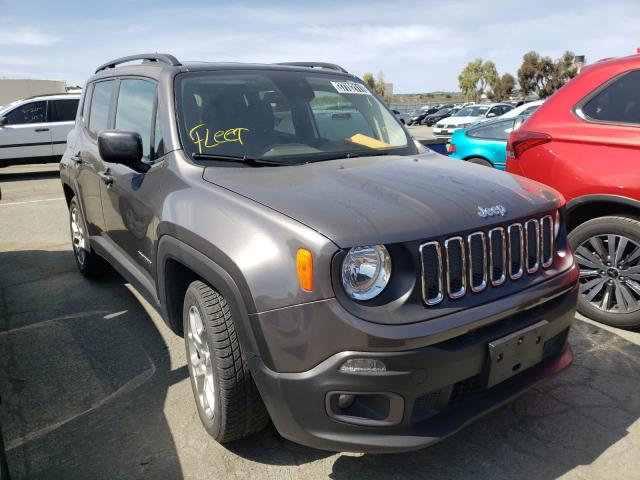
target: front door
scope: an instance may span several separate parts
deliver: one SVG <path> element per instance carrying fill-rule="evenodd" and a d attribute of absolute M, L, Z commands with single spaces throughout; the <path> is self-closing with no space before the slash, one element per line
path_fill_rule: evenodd
<path fill-rule="evenodd" d="M 48 157 L 52 156 L 51 134 L 47 118 L 47 102 L 43 100 L 23 103 L 4 115 L 6 123 L 0 127 L 0 165 L 2 160 L 17 159 L 29 160 L 29 158 Z"/>
<path fill-rule="evenodd" d="M 103 162 L 105 169 L 103 173 L 111 179 L 111 184 L 102 186 L 102 201 L 106 232 L 115 248 L 116 254 L 124 255 L 125 259 L 132 262 L 150 283 L 154 269 L 152 248 L 155 237 L 154 215 L 150 202 L 158 188 L 157 176 L 160 172 L 153 163 L 151 144 L 154 106 L 156 95 L 156 85 L 152 81 L 134 78 L 125 78 L 120 81 L 118 96 L 116 103 L 114 129 L 124 131 L 132 131 L 140 134 L 143 144 L 143 158 L 139 170 L 120 164 Z"/>

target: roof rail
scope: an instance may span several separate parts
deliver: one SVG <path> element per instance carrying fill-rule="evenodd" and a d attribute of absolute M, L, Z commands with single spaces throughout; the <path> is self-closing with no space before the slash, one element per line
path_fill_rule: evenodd
<path fill-rule="evenodd" d="M 145 60 L 151 62 L 158 62 L 167 64 L 173 66 L 180 66 L 181 64 L 175 57 L 169 54 L 155 53 L 150 53 L 148 54 L 141 54 L 128 56 L 115 59 L 100 66 L 96 69 L 95 73 L 97 73 L 108 68 L 114 68 L 118 65 L 124 63 L 137 60 Z"/>
<path fill-rule="evenodd" d="M 277 63 L 277 65 L 295 66 L 299 67 L 316 68 L 328 70 L 338 71 L 344 73 L 350 73 L 342 67 L 338 65 L 330 63 L 320 62 L 283 62 L 281 63 Z"/>

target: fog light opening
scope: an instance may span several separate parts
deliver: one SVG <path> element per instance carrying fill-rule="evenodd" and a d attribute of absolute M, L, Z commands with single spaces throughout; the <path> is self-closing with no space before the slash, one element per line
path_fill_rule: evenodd
<path fill-rule="evenodd" d="M 350 373 L 381 373 L 386 372 L 386 365 L 381 361 L 376 359 L 356 358 L 348 360 L 341 365 L 340 370 L 341 372 Z"/>
<path fill-rule="evenodd" d="M 350 407 L 354 402 L 356 397 L 352 394 L 340 394 L 338 398 L 338 405 L 340 409 L 346 409 Z"/>

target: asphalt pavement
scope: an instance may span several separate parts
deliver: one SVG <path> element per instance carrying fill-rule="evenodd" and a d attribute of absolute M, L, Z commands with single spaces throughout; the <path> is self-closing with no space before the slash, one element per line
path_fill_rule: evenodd
<path fill-rule="evenodd" d="M 303 447 L 282 439 L 273 428 L 225 447 L 214 442 L 200 425 L 188 379 L 183 340 L 167 329 L 158 314 L 115 272 L 101 281 L 88 281 L 76 271 L 70 247 L 66 207 L 55 165 L 0 168 L 0 396 L 0 420 L 13 479 L 259 479 L 410 479 L 415 478 L 448 479 L 468 478 L 587 479 L 609 478 L 640 479 L 640 334 L 602 327 L 577 317 L 570 338 L 576 357 L 570 369 L 435 446 L 415 453 L 389 455 L 336 454 Z"/>

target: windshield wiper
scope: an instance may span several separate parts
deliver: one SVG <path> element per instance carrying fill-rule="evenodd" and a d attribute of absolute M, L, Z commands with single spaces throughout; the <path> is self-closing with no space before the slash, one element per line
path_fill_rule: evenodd
<path fill-rule="evenodd" d="M 213 160 L 243 163 L 253 166 L 262 166 L 266 165 L 273 166 L 289 165 L 287 163 L 279 162 L 263 159 L 241 156 L 217 154 L 199 153 L 193 153 L 191 157 L 195 160 Z"/>
<path fill-rule="evenodd" d="M 311 160 L 306 163 L 312 163 L 331 160 L 348 159 L 360 157 L 375 156 L 379 156 L 392 155 L 388 152 L 384 152 L 367 151 L 363 152 L 337 153 L 338 154 L 323 156 L 323 157 Z"/>

